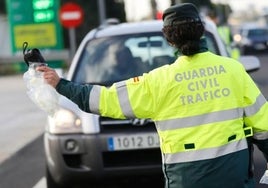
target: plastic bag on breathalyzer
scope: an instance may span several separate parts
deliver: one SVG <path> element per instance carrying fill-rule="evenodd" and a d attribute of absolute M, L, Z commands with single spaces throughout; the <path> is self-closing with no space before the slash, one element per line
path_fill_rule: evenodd
<path fill-rule="evenodd" d="M 28 71 L 24 73 L 23 78 L 28 90 L 27 93 L 29 97 L 41 110 L 45 111 L 48 115 L 53 116 L 58 107 L 59 94 L 57 92 L 53 87 L 46 83 L 43 77 L 43 73 L 35 70 L 37 66 L 46 66 L 46 64 L 42 63 L 31 63 L 29 66 Z"/>

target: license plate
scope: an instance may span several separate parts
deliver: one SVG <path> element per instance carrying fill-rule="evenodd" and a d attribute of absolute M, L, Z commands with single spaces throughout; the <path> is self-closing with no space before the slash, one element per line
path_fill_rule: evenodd
<path fill-rule="evenodd" d="M 151 148 L 155 148 L 159 147 L 159 138 L 157 134 L 139 134 L 135 135 L 129 135 L 110 137 L 108 139 L 108 148 L 110 151 L 121 150 L 127 150 L 140 149 Z"/>

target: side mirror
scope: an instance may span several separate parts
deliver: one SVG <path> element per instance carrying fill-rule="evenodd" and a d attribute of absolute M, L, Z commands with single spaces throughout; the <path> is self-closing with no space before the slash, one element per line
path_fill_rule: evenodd
<path fill-rule="evenodd" d="M 251 72 L 256 71 L 260 68 L 260 65 L 261 67 L 259 59 L 255 56 L 241 56 L 239 59 L 239 60 L 244 66 L 247 72 Z"/>

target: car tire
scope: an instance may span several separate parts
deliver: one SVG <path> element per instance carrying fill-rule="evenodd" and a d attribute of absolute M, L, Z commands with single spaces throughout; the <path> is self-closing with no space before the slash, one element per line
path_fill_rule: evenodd
<path fill-rule="evenodd" d="M 46 167 L 46 180 L 47 188 L 63 188 L 63 187 L 57 184 L 54 180 L 50 172 L 49 171 L 48 167 Z"/>

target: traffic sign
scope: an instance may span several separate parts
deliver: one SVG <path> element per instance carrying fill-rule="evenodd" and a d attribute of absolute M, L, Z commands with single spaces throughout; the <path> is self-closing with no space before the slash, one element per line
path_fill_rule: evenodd
<path fill-rule="evenodd" d="M 59 21 L 59 17 L 60 1 L 56 0 L 29 0 L 25 1 L 19 0 L 6 0 L 9 24 L 10 35 L 11 39 L 11 49 L 13 54 L 20 53 L 22 49 L 22 43 L 26 41 L 29 43 L 29 47 L 32 48 L 46 49 L 59 50 L 63 49 L 63 44 L 62 27 Z"/>
<path fill-rule="evenodd" d="M 60 8 L 60 21 L 63 26 L 67 28 L 74 28 L 79 26 L 83 22 L 83 18 L 84 14 L 83 10 L 79 5 L 75 3 L 70 2 L 65 4 Z"/>

